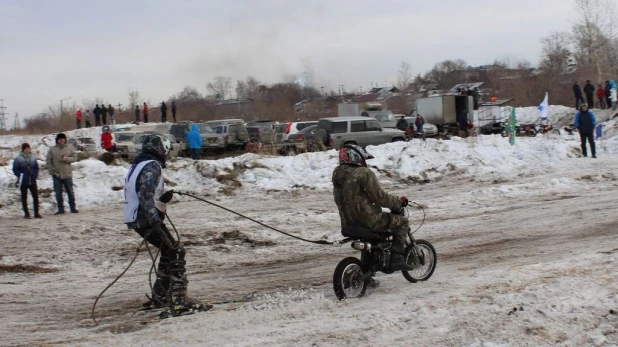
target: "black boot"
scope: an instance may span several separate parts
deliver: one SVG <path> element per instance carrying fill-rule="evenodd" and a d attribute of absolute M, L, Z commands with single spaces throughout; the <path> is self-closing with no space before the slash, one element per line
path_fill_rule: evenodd
<path fill-rule="evenodd" d="M 406 263 L 404 255 L 400 253 L 393 252 L 391 256 L 390 263 L 390 270 L 397 271 L 410 271 L 414 269 L 415 268 L 411 265 Z"/>
<path fill-rule="evenodd" d="M 206 311 L 211 309 L 213 305 L 203 304 L 194 300 L 189 300 L 186 296 L 188 281 L 185 274 L 185 260 L 176 260 L 170 262 L 171 271 L 170 274 L 171 285 L 170 292 L 170 307 L 169 312 L 165 313 L 173 316 L 177 316 L 195 313 L 196 312 Z"/>
<path fill-rule="evenodd" d="M 28 211 L 27 210 L 24 214 L 24 218 L 27 219 L 31 219 L 31 217 Z"/>

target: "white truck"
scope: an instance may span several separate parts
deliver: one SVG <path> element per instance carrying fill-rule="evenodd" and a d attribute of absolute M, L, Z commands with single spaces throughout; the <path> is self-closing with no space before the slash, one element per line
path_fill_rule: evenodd
<path fill-rule="evenodd" d="M 465 95 L 442 95 L 416 99 L 416 113 L 421 115 L 426 122 L 436 125 L 441 133 L 448 131 L 454 132 L 458 131 L 460 118 L 464 111 L 467 113 L 468 121 L 473 121 L 473 97 Z"/>

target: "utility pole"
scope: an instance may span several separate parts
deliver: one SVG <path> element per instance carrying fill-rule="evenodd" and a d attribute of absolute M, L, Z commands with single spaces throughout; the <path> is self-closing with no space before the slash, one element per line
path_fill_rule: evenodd
<path fill-rule="evenodd" d="M 115 106 L 117 106 L 117 111 L 120 112 L 121 112 L 121 107 L 122 105 L 123 104 L 119 103 Z"/>
<path fill-rule="evenodd" d="M 13 130 L 16 130 L 21 128 L 20 121 L 19 122 L 19 117 L 18 113 L 15 113 L 14 123 Z"/>
<path fill-rule="evenodd" d="M 0 99 L 0 131 L 6 131 L 6 124 L 5 111 L 6 107 L 3 106 L 3 99 Z"/>

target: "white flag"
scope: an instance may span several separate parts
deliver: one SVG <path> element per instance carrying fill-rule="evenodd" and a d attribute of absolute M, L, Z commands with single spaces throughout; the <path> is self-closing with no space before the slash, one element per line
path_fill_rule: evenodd
<path fill-rule="evenodd" d="M 548 92 L 546 92 L 544 99 L 540 105 L 538 107 L 541 113 L 541 119 L 543 120 L 547 120 L 548 118 L 548 106 L 549 108 L 548 99 Z"/>

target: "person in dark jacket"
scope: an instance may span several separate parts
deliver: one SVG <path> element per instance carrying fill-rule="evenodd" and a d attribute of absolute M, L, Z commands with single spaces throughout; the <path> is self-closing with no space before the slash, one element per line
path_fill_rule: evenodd
<path fill-rule="evenodd" d="M 138 123 L 140 122 L 140 110 L 138 105 L 136 105 L 135 108 L 135 122 Z"/>
<path fill-rule="evenodd" d="M 606 103 L 606 107 L 609 109 L 613 108 L 612 107 L 611 92 L 611 85 L 609 81 L 610 80 L 607 80 L 605 86 Z"/>
<path fill-rule="evenodd" d="M 102 125 L 107 125 L 107 119 L 108 109 L 104 106 L 106 105 L 102 105 L 101 107 L 101 111 Z"/>
<path fill-rule="evenodd" d="M 458 123 L 460 131 L 460 136 L 463 137 L 467 137 L 468 135 L 468 114 L 466 109 L 462 109 L 459 115 Z"/>
<path fill-rule="evenodd" d="M 574 127 L 577 128 L 580 134 L 581 142 L 581 147 L 583 156 L 587 157 L 586 139 L 589 142 L 591 150 L 592 158 L 597 158 L 595 145 L 593 133 L 596 125 L 596 119 L 593 112 L 589 110 L 587 104 L 583 103 L 579 112 L 576 114 L 574 122 Z"/>
<path fill-rule="evenodd" d="M 332 178 L 334 199 L 338 209 L 342 228 L 347 227 L 361 227 L 377 233 L 390 232 L 393 238 L 391 251 L 390 269 L 394 271 L 403 270 L 409 270 L 413 268 L 407 263 L 404 255 L 409 227 L 408 219 L 403 215 L 396 213 L 386 213 L 382 211 L 382 206 L 394 212 L 403 210 L 408 204 L 408 198 L 404 196 L 399 197 L 386 193 L 380 186 L 377 176 L 367 166 L 366 160 L 375 158 L 361 147 L 354 145 L 347 145 L 339 150 L 339 164 L 333 172 Z"/>
<path fill-rule="evenodd" d="M 93 114 L 95 119 L 95 127 L 101 126 L 101 109 L 98 104 L 97 104 L 93 110 Z"/>
<path fill-rule="evenodd" d="M 582 91 L 580 86 L 578 82 L 576 81 L 573 86 L 573 90 L 576 101 L 576 109 L 580 109 L 581 103 L 585 102 L 584 101 Z"/>
<path fill-rule="evenodd" d="M 192 124 L 191 130 L 187 134 L 187 141 L 191 154 L 192 160 L 197 160 L 201 158 L 202 138 L 198 128 L 198 124 Z"/>
<path fill-rule="evenodd" d="M 174 101 L 172 101 L 171 108 L 171 110 L 173 118 L 174 123 L 178 122 L 177 121 L 176 117 L 177 107 Z"/>
<path fill-rule="evenodd" d="M 163 123 L 167 122 L 167 110 L 168 108 L 165 102 L 162 102 L 160 109 L 161 113 L 161 122 Z"/>
<path fill-rule="evenodd" d="M 149 110 L 148 106 L 146 102 L 145 103 L 144 101 L 142 110 L 144 119 L 144 123 L 148 123 L 148 116 Z"/>
<path fill-rule="evenodd" d="M 22 151 L 18 157 L 13 162 L 13 172 L 18 178 L 18 185 L 20 189 L 22 206 L 25 218 L 30 219 L 27 201 L 28 191 L 29 190 L 33 199 L 34 218 L 42 218 L 39 212 L 39 206 L 37 182 L 39 170 L 39 167 L 35 156 L 31 153 L 31 149 L 29 143 L 22 143 Z"/>
<path fill-rule="evenodd" d="M 189 301 L 186 295 L 188 282 L 186 272 L 185 249 L 179 240 L 175 240 L 164 222 L 166 210 L 166 204 L 173 198 L 173 191 L 164 192 L 164 181 L 162 173 L 171 145 L 162 135 L 154 133 L 146 136 L 143 141 L 142 151 L 135 159 L 125 178 L 124 193 L 125 198 L 124 213 L 124 222 L 128 227 L 138 233 L 142 238 L 160 251 L 160 256 L 156 272 L 156 280 L 152 288 L 152 298 L 143 306 L 149 308 L 157 308 L 168 307 L 167 315 L 178 316 L 187 312 L 204 311 L 213 307 Z"/>
<path fill-rule="evenodd" d="M 584 92 L 586 96 L 586 99 L 589 109 L 594 109 L 594 95 L 596 90 L 593 84 L 591 84 L 590 80 L 587 80 L 584 88 Z"/>
<path fill-rule="evenodd" d="M 115 124 L 115 111 L 114 107 L 110 104 L 108 106 L 108 111 L 110 118 L 110 122 L 111 124 Z"/>

